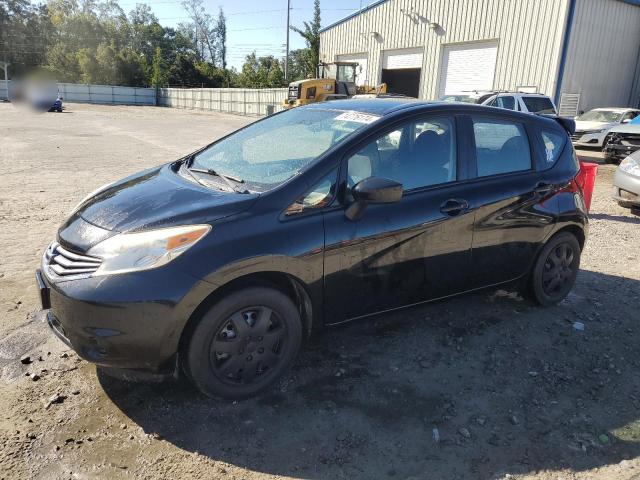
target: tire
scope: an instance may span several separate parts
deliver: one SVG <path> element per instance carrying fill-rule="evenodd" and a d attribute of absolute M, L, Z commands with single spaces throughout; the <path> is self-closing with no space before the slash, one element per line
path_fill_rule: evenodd
<path fill-rule="evenodd" d="M 299 311 L 291 299 L 278 290 L 262 287 L 251 287 L 231 293 L 212 306 L 200 319 L 192 330 L 186 346 L 184 366 L 189 377 L 196 387 L 207 396 L 231 399 L 243 399 L 253 396 L 274 384 L 288 369 L 299 351 L 302 341 L 302 327 Z"/>
<path fill-rule="evenodd" d="M 531 279 L 531 292 L 534 300 L 542 306 L 553 306 L 565 298 L 573 287 L 579 269 L 581 252 L 579 243 L 576 237 L 567 231 L 556 235 L 549 240 L 542 250 L 533 268 Z"/>

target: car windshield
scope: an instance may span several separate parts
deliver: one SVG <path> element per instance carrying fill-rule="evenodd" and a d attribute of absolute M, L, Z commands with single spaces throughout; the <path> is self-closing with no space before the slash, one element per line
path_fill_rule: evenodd
<path fill-rule="evenodd" d="M 257 191 L 265 191 L 286 181 L 315 159 L 349 135 L 378 119 L 378 116 L 360 112 L 340 110 L 295 108 L 255 123 L 215 143 L 194 156 L 191 165 L 195 169 L 213 170 L 219 174 L 244 181 L 249 189 Z"/>
<path fill-rule="evenodd" d="M 446 95 L 440 98 L 440 101 L 447 102 L 459 102 L 470 103 L 474 104 L 477 103 L 477 96 L 467 95 L 457 95 Z"/>
<path fill-rule="evenodd" d="M 605 110 L 591 110 L 579 116 L 576 120 L 581 121 L 605 122 L 610 123 L 615 122 L 619 122 L 623 114 L 617 111 Z"/>

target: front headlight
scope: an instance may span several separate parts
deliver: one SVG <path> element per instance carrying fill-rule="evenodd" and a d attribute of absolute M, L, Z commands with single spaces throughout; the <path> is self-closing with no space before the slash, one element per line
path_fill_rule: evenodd
<path fill-rule="evenodd" d="M 206 235 L 211 229 L 211 225 L 194 225 L 190 226 L 173 227 L 134 233 L 124 233 L 116 235 L 101 242 L 87 251 L 87 255 L 98 257 L 103 261 L 94 276 L 140 271 L 159 267 L 168 263 L 186 251 Z"/>
<path fill-rule="evenodd" d="M 640 177 L 640 162 L 628 155 L 619 165 L 619 169 L 631 175 Z"/>

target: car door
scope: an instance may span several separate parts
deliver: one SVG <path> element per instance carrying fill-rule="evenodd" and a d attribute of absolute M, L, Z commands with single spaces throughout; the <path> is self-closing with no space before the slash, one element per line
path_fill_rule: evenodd
<path fill-rule="evenodd" d="M 464 162 L 465 148 L 459 145 L 455 116 L 435 115 L 404 122 L 374 136 L 349 152 L 342 162 L 343 195 L 338 207 L 324 211 L 325 239 L 325 313 L 328 324 L 445 296 L 464 289 L 466 270 L 469 265 L 473 216 L 466 207 L 463 191 L 458 181 L 467 175 Z M 351 221 L 345 215 L 345 210 L 352 201 L 349 190 L 360 181 L 370 177 L 390 178 L 403 184 L 404 191 L 402 200 L 392 204 L 368 205 L 359 221 Z"/>
<path fill-rule="evenodd" d="M 539 246 L 550 230 L 555 219 L 552 206 L 545 202 L 545 197 L 555 188 L 545 180 L 545 175 L 536 171 L 536 165 L 543 161 L 537 158 L 542 153 L 539 145 L 543 140 L 536 140 L 538 131 L 525 122 L 495 116 L 475 114 L 467 118 L 474 144 L 473 149 L 471 173 L 475 178 L 470 181 L 468 196 L 470 207 L 476 209 L 473 230 L 472 266 L 474 287 L 483 287 L 515 279 L 526 273 L 532 262 Z"/>

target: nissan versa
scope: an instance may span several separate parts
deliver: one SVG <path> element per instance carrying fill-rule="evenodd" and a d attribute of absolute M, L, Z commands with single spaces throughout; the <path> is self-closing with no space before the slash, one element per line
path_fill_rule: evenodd
<path fill-rule="evenodd" d="M 36 275 L 49 325 L 55 334 L 84 358 L 101 366 L 159 373 L 184 372 L 201 391 L 214 397 L 241 398 L 250 396 L 274 383 L 292 363 L 305 338 L 318 328 L 508 282 L 525 286 L 542 306 L 563 300 L 574 284 L 588 225 L 581 189 L 575 179 L 579 168 L 567 131 L 572 131 L 572 120 L 554 119 L 489 107 L 390 99 L 335 100 L 298 108 L 260 120 L 180 160 L 136 174 L 92 193 L 75 208 L 43 255 L 41 268 Z"/>

